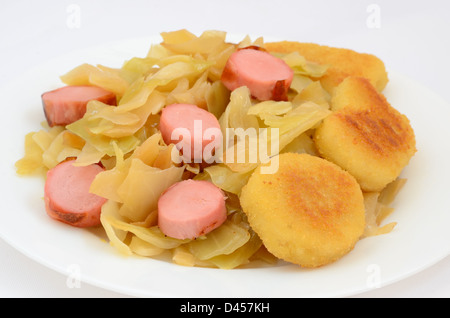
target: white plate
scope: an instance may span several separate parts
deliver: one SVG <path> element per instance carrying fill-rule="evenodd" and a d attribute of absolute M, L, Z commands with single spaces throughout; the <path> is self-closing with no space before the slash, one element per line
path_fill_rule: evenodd
<path fill-rule="evenodd" d="M 448 181 L 450 177 L 450 167 L 448 160 L 450 153 L 450 107 L 442 99 L 420 85 L 401 75 L 391 71 L 389 83 L 384 93 L 392 105 L 409 117 L 416 134 L 418 152 L 401 175 L 409 180 L 395 202 L 396 212 L 385 222 L 396 221 L 398 225 L 391 234 L 360 240 L 352 252 L 333 264 L 312 270 L 306 270 L 293 265 L 283 263 L 275 267 L 227 270 L 182 267 L 167 262 L 144 258 L 121 256 L 94 231 L 69 227 L 47 217 L 44 210 L 42 178 L 22 178 L 15 175 L 14 162 L 23 155 L 23 142 L 26 133 L 40 129 L 40 122 L 44 120 L 40 98 L 41 93 L 60 86 L 59 75 L 82 63 L 102 64 L 108 66 L 120 66 L 122 62 L 134 56 L 144 57 L 152 43 L 161 42 L 159 36 L 111 43 L 69 54 L 34 68 L 1 90 L 2 114 L 1 118 L 2 152 L 1 157 L 2 197 L 0 231 L 1 237 L 23 253 L 38 262 L 68 276 L 68 283 L 75 283 L 77 279 L 96 286 L 133 296 L 156 297 L 339 297 L 353 295 L 392 283 L 412 275 L 430 266 L 449 255 L 450 245 L 450 221 Z"/>

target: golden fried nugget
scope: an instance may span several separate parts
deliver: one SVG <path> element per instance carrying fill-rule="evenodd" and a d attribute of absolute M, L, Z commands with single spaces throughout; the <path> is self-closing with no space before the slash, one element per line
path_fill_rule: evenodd
<path fill-rule="evenodd" d="M 384 95 L 379 93 L 367 79 L 361 77 L 349 76 L 337 86 L 331 100 L 331 110 L 334 111 L 344 108 L 356 110 L 363 110 L 375 107 L 377 108 L 382 107 L 390 107 Z"/>
<path fill-rule="evenodd" d="M 286 261 L 309 268 L 318 267 L 336 261 L 353 249 L 354 246 L 364 232 L 365 224 L 365 211 L 363 194 L 355 178 L 338 166 L 322 158 L 307 154 L 285 153 L 278 156 L 279 162 L 279 170 L 273 174 L 262 174 L 260 168 L 255 171 L 242 191 L 240 198 L 241 205 L 248 218 L 249 224 L 259 236 L 268 250 L 277 257 Z"/>
<path fill-rule="evenodd" d="M 349 76 L 354 76 L 363 77 L 369 79 L 372 85 L 380 92 L 384 89 L 388 81 L 388 76 L 383 62 L 377 57 L 373 55 L 364 53 L 359 53 L 349 49 L 337 48 L 311 43 L 306 43 L 287 41 L 269 42 L 265 44 L 265 48 L 270 52 L 288 53 L 297 51 L 308 60 L 316 63 L 329 65 L 327 72 L 320 80 L 321 84 L 329 93 L 333 93 L 334 88 L 340 84 L 343 80 Z"/>
<path fill-rule="evenodd" d="M 358 181 L 364 191 L 380 191 L 389 183 L 395 180 L 416 152 L 416 145 L 414 132 L 407 117 L 403 115 L 391 106 L 383 95 L 377 92 L 365 78 L 348 77 L 338 86 L 332 99 L 332 106 L 333 113 L 325 119 L 315 132 L 314 141 L 321 156 L 335 163 L 353 175 Z"/>

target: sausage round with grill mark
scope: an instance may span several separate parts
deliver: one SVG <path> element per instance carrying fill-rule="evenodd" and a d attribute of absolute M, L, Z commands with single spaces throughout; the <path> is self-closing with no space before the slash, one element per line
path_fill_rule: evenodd
<path fill-rule="evenodd" d="M 87 103 L 92 100 L 97 100 L 109 105 L 116 105 L 116 98 L 115 94 L 99 87 L 93 86 L 66 86 L 47 92 L 43 93 L 41 97 L 44 109 L 45 116 L 50 127 L 58 125 L 65 126 L 82 118 L 86 112 Z"/>
<path fill-rule="evenodd" d="M 61 163 L 48 171 L 44 189 L 44 199 L 47 214 L 54 219 L 71 225 L 77 227 L 90 227 L 100 225 L 100 215 L 102 206 L 106 201 L 106 199 L 89 192 L 90 187 L 92 182 L 98 173 L 104 171 L 103 167 L 97 164 L 93 164 L 86 166 L 73 166 L 74 160 L 69 160 Z"/>
<path fill-rule="evenodd" d="M 294 72 L 283 60 L 272 55 L 266 51 L 250 47 L 248 48 L 240 49 L 233 53 L 228 60 L 224 68 L 221 78 L 222 83 L 231 91 L 242 86 L 247 86 L 253 97 L 259 100 L 266 100 L 285 101 L 288 99 L 287 94 L 293 78 Z"/>

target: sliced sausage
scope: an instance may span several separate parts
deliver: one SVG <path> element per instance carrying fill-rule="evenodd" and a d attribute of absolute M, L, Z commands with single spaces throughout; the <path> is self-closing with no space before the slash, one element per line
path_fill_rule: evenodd
<path fill-rule="evenodd" d="M 106 199 L 88 192 L 92 182 L 98 173 L 104 171 L 104 168 L 97 164 L 93 164 L 86 166 L 73 166 L 74 160 L 69 160 L 61 163 L 48 171 L 44 191 L 44 197 L 47 214 L 52 218 L 65 223 L 78 227 L 90 227 L 100 225 L 100 219 L 101 207 L 106 201 Z"/>
<path fill-rule="evenodd" d="M 274 56 L 267 52 L 249 47 L 237 51 L 232 54 L 225 65 L 221 78 L 221 80 L 228 89 L 232 91 L 237 88 L 243 86 L 247 86 L 254 98 L 261 100 L 287 101 L 287 94 L 293 78 L 294 72 L 283 60 Z"/>
<path fill-rule="evenodd" d="M 220 129 L 220 125 L 216 117 L 211 113 L 195 105 L 189 104 L 172 104 L 163 108 L 160 120 L 160 129 L 163 140 L 167 144 L 176 144 L 178 149 L 182 151 L 184 158 L 199 163 L 203 161 L 207 162 L 214 156 L 214 150 L 221 146 L 222 142 L 222 134 Z"/>
<path fill-rule="evenodd" d="M 67 125 L 82 118 L 86 111 L 87 103 L 91 100 L 97 100 L 109 105 L 116 105 L 116 98 L 115 94 L 96 86 L 66 86 L 45 93 L 41 95 L 45 116 L 50 127 L 57 125 Z"/>
<path fill-rule="evenodd" d="M 165 191 L 158 200 L 158 225 L 164 234 L 171 237 L 181 239 L 194 239 L 208 233 L 222 224 L 227 219 L 227 212 L 225 204 L 225 196 L 221 189 L 220 189 L 210 182 L 206 181 L 188 179 L 175 184 Z"/>

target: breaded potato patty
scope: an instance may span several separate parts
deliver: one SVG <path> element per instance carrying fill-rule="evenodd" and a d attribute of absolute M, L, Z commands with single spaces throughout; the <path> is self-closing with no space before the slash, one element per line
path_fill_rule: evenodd
<path fill-rule="evenodd" d="M 416 152 L 414 132 L 407 117 L 400 113 L 389 104 L 384 96 L 376 91 L 367 79 L 355 77 L 349 77 L 338 86 L 332 99 L 331 106 L 333 113 L 327 117 L 317 129 L 314 136 L 314 141 L 319 152 L 322 157 L 335 163 L 353 175 L 357 180 L 364 191 L 380 191 L 389 183 L 395 180 Z"/>
<path fill-rule="evenodd" d="M 320 80 L 321 84 L 329 93 L 333 93 L 334 88 L 338 86 L 343 80 L 349 76 L 355 76 L 367 78 L 376 89 L 381 92 L 388 82 L 388 76 L 383 61 L 371 54 L 361 53 L 348 49 L 330 47 L 313 43 L 306 43 L 287 41 L 269 42 L 265 44 L 265 48 L 270 52 L 288 53 L 297 51 L 308 60 L 316 63 L 329 65 L 327 72 Z"/>
<path fill-rule="evenodd" d="M 370 82 L 370 81 L 362 77 L 350 76 L 343 81 L 336 88 L 330 102 L 331 110 L 334 111 L 344 108 L 356 110 L 363 110 L 373 108 L 388 107 L 389 104 L 384 95 L 378 92 Z"/>
<path fill-rule="evenodd" d="M 353 249 L 354 246 L 364 232 L 365 224 L 365 214 L 363 194 L 355 178 L 338 166 L 322 158 L 307 154 L 285 153 L 278 156 L 279 162 L 279 168 L 275 174 L 262 174 L 260 168 L 256 169 L 243 189 L 240 196 L 241 205 L 248 218 L 249 224 L 259 236 L 268 250 L 277 257 L 286 261 L 308 268 L 318 267 L 336 261 Z"/>

